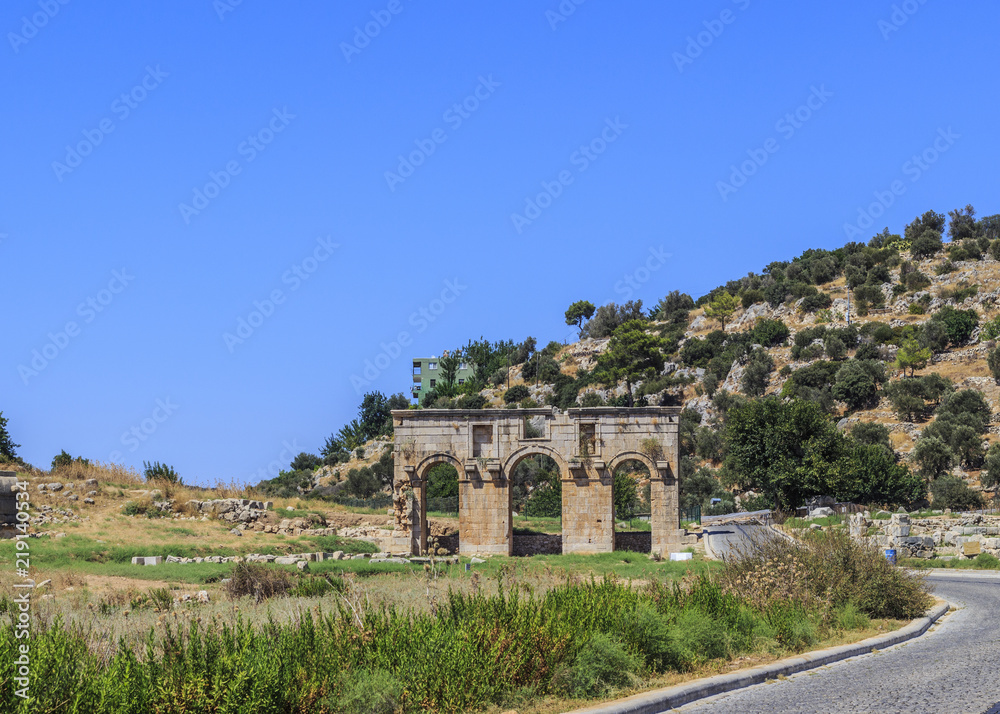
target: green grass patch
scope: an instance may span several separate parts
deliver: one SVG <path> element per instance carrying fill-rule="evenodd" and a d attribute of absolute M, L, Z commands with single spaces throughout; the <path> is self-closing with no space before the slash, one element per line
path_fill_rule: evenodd
<path fill-rule="evenodd" d="M 515 535 L 524 535 L 557 534 L 562 532 L 561 517 L 529 517 L 519 516 L 512 518 L 513 531 Z"/>
<path fill-rule="evenodd" d="M 826 527 L 828 526 L 841 525 L 846 522 L 845 516 L 841 514 L 833 514 L 835 515 L 809 519 L 794 517 L 788 518 L 783 524 L 784 527 L 802 529 L 809 528 L 810 525 L 817 524 Z"/>

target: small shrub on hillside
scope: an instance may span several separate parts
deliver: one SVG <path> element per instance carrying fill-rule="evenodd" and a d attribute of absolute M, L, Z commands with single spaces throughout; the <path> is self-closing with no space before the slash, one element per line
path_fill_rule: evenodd
<path fill-rule="evenodd" d="M 915 315 L 921 315 L 926 313 L 926 310 L 924 306 L 917 302 L 913 302 L 908 307 L 908 314 Z"/>
<path fill-rule="evenodd" d="M 939 276 L 951 273 L 956 269 L 955 265 L 953 264 L 951 260 L 946 260 L 935 268 L 935 274 Z"/>
<path fill-rule="evenodd" d="M 801 306 L 801 310 L 805 312 L 814 312 L 828 308 L 832 305 L 832 298 L 826 293 L 822 292 L 818 292 L 811 295 L 807 295 L 802 301 Z"/>
<path fill-rule="evenodd" d="M 159 479 L 182 485 L 182 481 L 172 467 L 166 464 L 161 465 L 158 461 L 151 464 L 145 461 L 143 463 L 144 468 L 143 475 L 147 481 Z"/>
<path fill-rule="evenodd" d="M 924 289 L 930 286 L 931 282 L 930 278 L 921 272 L 917 271 L 906 274 L 905 283 L 905 289 L 911 292 L 916 292 Z"/>
<path fill-rule="evenodd" d="M 75 464 L 83 466 L 88 466 L 90 461 L 80 456 L 74 458 L 64 450 L 61 450 L 61 453 L 55 456 L 52 461 L 51 470 L 70 467 Z"/>
<path fill-rule="evenodd" d="M 790 332 L 787 326 L 780 319 L 760 319 L 756 324 L 752 331 L 752 338 L 754 342 L 760 344 L 764 347 L 771 347 L 783 345 L 787 342 Z"/>
<path fill-rule="evenodd" d="M 530 397 L 530 392 L 527 386 L 522 384 L 513 386 L 505 392 L 503 399 L 506 404 L 512 404 L 520 402 Z"/>

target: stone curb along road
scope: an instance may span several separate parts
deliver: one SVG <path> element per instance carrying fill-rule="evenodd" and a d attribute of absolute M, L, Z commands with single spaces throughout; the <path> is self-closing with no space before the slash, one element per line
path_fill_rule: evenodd
<path fill-rule="evenodd" d="M 624 699 L 572 711 L 571 714 L 655 714 L 679 707 L 697 700 L 759 684 L 782 675 L 786 676 L 885 648 L 910 640 L 923 634 L 952 607 L 949 602 L 945 602 L 933 607 L 926 616 L 917 619 L 897 631 L 864 640 L 860 642 L 821 650 L 794 657 L 783 659 L 770 664 L 706 678 L 685 684 L 635 695 Z"/>

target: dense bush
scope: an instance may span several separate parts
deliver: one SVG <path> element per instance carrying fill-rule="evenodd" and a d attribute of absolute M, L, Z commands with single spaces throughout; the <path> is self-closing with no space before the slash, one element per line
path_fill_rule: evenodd
<path fill-rule="evenodd" d="M 505 392 L 503 399 L 506 404 L 514 404 L 530 397 L 530 392 L 527 386 L 523 385 L 515 385 Z"/>
<path fill-rule="evenodd" d="M 829 494 L 862 503 L 909 504 L 923 496 L 923 482 L 904 467 L 896 463 L 891 451 L 880 445 L 869 446 L 857 442 L 840 432 L 818 404 L 800 399 L 783 400 L 773 395 L 729 408 L 725 423 L 727 452 L 725 464 L 737 486 L 743 489 L 761 492 L 780 508 L 797 507 L 812 495 Z"/>
<path fill-rule="evenodd" d="M 757 321 L 752 331 L 752 336 L 753 342 L 761 345 L 766 348 L 784 345 L 789 337 L 790 332 L 787 326 L 779 319 L 762 319 Z"/>
<path fill-rule="evenodd" d="M 932 321 L 943 323 L 950 345 L 963 345 L 969 340 L 979 321 L 978 315 L 975 310 L 958 310 L 950 306 L 945 306 L 932 316 Z"/>
<path fill-rule="evenodd" d="M 808 611 L 814 603 L 823 602 L 839 608 L 851 604 L 868 616 L 907 619 L 921 615 L 931 603 L 923 578 L 889 564 L 878 547 L 871 543 L 852 540 L 844 530 L 819 532 L 801 543 L 776 537 L 761 539 L 739 556 L 727 562 L 722 577 L 726 586 L 749 588 L 752 602 L 765 603 L 777 599 L 799 603 Z M 780 563 L 780 573 L 774 573 L 774 563 Z"/>
<path fill-rule="evenodd" d="M 954 511 L 979 509 L 984 506 L 981 494 L 971 489 L 963 479 L 955 476 L 942 476 L 934 481 L 931 486 L 932 502 L 933 506 L 938 509 L 950 508 Z"/>
<path fill-rule="evenodd" d="M 832 304 L 832 299 L 827 293 L 821 292 L 804 297 L 800 306 L 804 312 L 815 312 L 819 310 L 829 308 Z"/>

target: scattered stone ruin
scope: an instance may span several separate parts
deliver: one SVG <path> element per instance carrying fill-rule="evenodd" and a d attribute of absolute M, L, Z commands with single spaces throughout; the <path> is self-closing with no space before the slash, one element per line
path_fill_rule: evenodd
<path fill-rule="evenodd" d="M 952 515 L 948 513 L 946 518 L 914 518 L 905 513 L 892 513 L 888 520 L 872 518 L 868 512 L 851 514 L 848 523 L 850 535 L 858 539 L 870 539 L 880 548 L 895 548 L 899 557 L 958 559 L 973 557 L 983 552 L 1000 557 L 1000 518 L 974 513 Z"/>
<path fill-rule="evenodd" d="M 679 471 L 678 428 L 680 409 L 671 407 L 633 408 L 601 407 L 570 409 L 565 413 L 553 408 L 468 410 L 427 409 L 393 411 L 395 464 L 392 551 L 420 555 L 427 552 L 427 474 L 432 467 L 445 462 L 455 466 L 459 475 L 459 551 L 463 554 L 513 554 L 511 473 L 523 459 L 540 453 L 552 458 L 559 467 L 562 490 L 562 553 L 610 552 L 615 549 L 615 519 L 612 488 L 614 470 L 625 461 L 634 460 L 645 464 L 650 473 L 651 551 L 662 554 L 681 549 L 683 532 L 679 527 L 678 475 Z"/>

